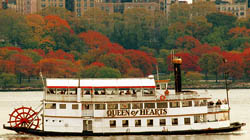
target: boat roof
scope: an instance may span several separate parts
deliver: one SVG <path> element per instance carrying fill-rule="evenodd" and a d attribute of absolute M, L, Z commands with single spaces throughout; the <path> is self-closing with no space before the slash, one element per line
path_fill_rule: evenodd
<path fill-rule="evenodd" d="M 155 82 L 154 78 L 93 78 L 77 79 L 59 78 L 47 78 L 46 80 L 46 84 L 47 88 L 78 88 L 76 87 L 85 88 L 155 88 Z"/>

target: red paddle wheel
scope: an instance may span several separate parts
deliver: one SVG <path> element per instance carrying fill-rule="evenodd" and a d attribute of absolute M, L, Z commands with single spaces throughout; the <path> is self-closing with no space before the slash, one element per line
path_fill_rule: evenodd
<path fill-rule="evenodd" d="M 39 120 L 40 120 L 38 116 L 38 112 L 36 112 L 30 107 L 22 107 L 15 109 L 10 115 L 10 117 L 8 123 L 9 123 L 11 127 L 17 128 L 22 127 L 22 128 L 37 129 L 39 126 Z"/>

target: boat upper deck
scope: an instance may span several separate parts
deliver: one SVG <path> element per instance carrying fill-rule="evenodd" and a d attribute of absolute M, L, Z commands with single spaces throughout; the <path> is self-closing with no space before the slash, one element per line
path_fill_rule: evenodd
<path fill-rule="evenodd" d="M 164 80 L 158 81 L 151 77 L 147 78 L 118 78 L 96 79 L 94 78 L 90 79 L 46 79 L 46 89 L 45 94 L 46 92 L 45 100 L 50 101 L 72 101 L 83 102 L 81 101 L 90 102 L 111 102 L 130 101 L 134 102 L 139 101 L 161 101 L 160 96 L 165 95 L 164 100 L 170 101 L 177 100 L 191 100 L 195 99 L 199 100 L 212 98 L 206 93 L 199 94 L 194 91 L 185 91 L 176 94 L 171 92 L 166 95 L 167 85 L 168 80 Z"/>

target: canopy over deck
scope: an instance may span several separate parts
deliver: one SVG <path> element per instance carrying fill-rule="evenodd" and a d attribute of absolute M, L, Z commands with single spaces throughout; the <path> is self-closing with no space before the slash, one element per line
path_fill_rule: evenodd
<path fill-rule="evenodd" d="M 155 88 L 155 80 L 152 78 L 95 78 L 79 79 L 75 79 L 57 78 L 47 78 L 46 80 L 46 84 L 47 88 L 78 88 L 76 87 L 85 88 Z"/>

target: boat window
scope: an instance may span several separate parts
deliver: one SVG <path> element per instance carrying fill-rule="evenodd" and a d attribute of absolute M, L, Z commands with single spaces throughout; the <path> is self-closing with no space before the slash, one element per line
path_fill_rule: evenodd
<path fill-rule="evenodd" d="M 130 103 L 121 103 L 120 105 L 120 109 L 131 109 Z"/>
<path fill-rule="evenodd" d="M 162 103 L 157 103 L 157 108 L 167 108 L 168 107 L 168 103 L 166 102 L 160 102 Z"/>
<path fill-rule="evenodd" d="M 69 95 L 76 95 L 77 93 L 77 88 L 69 88 L 68 91 Z"/>
<path fill-rule="evenodd" d="M 155 108 L 155 103 L 144 103 L 144 107 L 147 108 Z"/>
<path fill-rule="evenodd" d="M 124 127 L 128 127 L 129 125 L 129 121 L 127 120 L 122 120 L 122 126 Z"/>
<path fill-rule="evenodd" d="M 132 103 L 132 109 L 142 109 L 143 108 L 143 104 L 141 103 Z"/>
<path fill-rule="evenodd" d="M 66 109 L 66 104 L 60 104 L 59 107 L 61 109 Z"/>
<path fill-rule="evenodd" d="M 54 88 L 51 88 L 47 89 L 47 94 L 56 94 L 56 89 Z"/>
<path fill-rule="evenodd" d="M 194 102 L 194 106 L 201 106 L 201 100 L 195 100 Z"/>
<path fill-rule="evenodd" d="M 216 115 L 216 119 L 219 121 L 223 121 L 228 120 L 228 113 L 217 113 Z"/>
<path fill-rule="evenodd" d="M 73 109 L 77 110 L 78 108 L 78 104 L 72 104 L 72 109 Z"/>
<path fill-rule="evenodd" d="M 186 125 L 190 125 L 191 123 L 190 118 L 184 118 L 184 124 Z"/>
<path fill-rule="evenodd" d="M 166 126 L 166 119 L 160 119 L 159 124 L 160 122 L 160 126 Z"/>
<path fill-rule="evenodd" d="M 110 120 L 110 128 L 115 128 L 116 126 L 116 120 Z"/>
<path fill-rule="evenodd" d="M 56 109 L 56 103 L 46 103 L 45 105 L 45 109 Z"/>
<path fill-rule="evenodd" d="M 192 107 L 192 101 L 182 101 L 182 107 Z"/>
<path fill-rule="evenodd" d="M 148 119 L 147 122 L 147 126 L 151 127 L 152 125 L 153 127 L 153 119 Z"/>
<path fill-rule="evenodd" d="M 143 89 L 143 95 L 146 96 L 150 96 L 154 95 L 154 89 L 152 88 L 145 88 L 147 89 Z"/>
<path fill-rule="evenodd" d="M 170 104 L 170 108 L 175 108 L 180 107 L 180 103 L 178 102 L 169 102 Z"/>
<path fill-rule="evenodd" d="M 156 84 L 156 89 L 160 90 L 158 89 L 160 89 L 160 84 Z"/>
<path fill-rule="evenodd" d="M 111 109 L 118 109 L 118 104 L 108 104 L 108 107 L 106 108 Z"/>
<path fill-rule="evenodd" d="M 161 84 L 161 88 L 162 90 L 166 90 L 166 83 L 162 83 L 164 84 Z"/>
<path fill-rule="evenodd" d="M 93 104 L 83 104 L 82 107 L 83 110 L 92 110 L 93 108 Z"/>
<path fill-rule="evenodd" d="M 178 125 L 178 118 L 172 118 L 172 125 Z"/>
<path fill-rule="evenodd" d="M 203 115 L 194 115 L 194 123 L 198 123 L 205 122 L 204 117 Z"/>
<path fill-rule="evenodd" d="M 64 88 L 58 88 L 57 90 L 57 94 L 65 95 L 68 94 L 68 89 Z"/>
<path fill-rule="evenodd" d="M 92 90 L 93 89 L 87 88 L 82 88 L 82 93 L 85 95 L 90 95 Z"/>
<path fill-rule="evenodd" d="M 201 104 L 201 106 L 207 106 L 207 100 L 203 100 Z"/>
<path fill-rule="evenodd" d="M 95 104 L 95 109 L 98 110 L 105 110 L 106 109 L 105 104 Z"/>
<path fill-rule="evenodd" d="M 135 127 L 141 127 L 141 120 L 135 120 Z"/>

